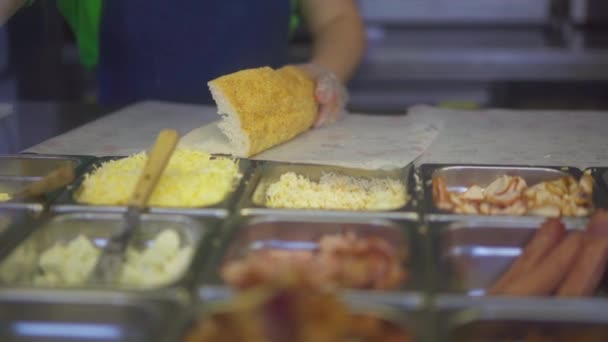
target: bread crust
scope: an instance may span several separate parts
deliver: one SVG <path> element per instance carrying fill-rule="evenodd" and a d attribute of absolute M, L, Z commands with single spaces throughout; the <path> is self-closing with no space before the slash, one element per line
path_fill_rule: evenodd
<path fill-rule="evenodd" d="M 242 151 L 244 157 L 252 156 L 272 147 L 287 141 L 310 128 L 313 124 L 317 115 L 317 104 L 314 97 L 314 81 L 302 70 L 293 66 L 287 66 L 276 70 L 269 67 L 264 67 L 244 70 L 220 77 L 209 82 L 209 86 L 218 107 L 219 114 L 238 117 L 238 120 L 229 120 L 229 125 L 240 125 L 227 130 L 224 124 L 219 126 L 228 137 L 232 143 L 239 139 L 246 139 L 249 147 Z M 237 137 L 233 136 L 234 132 L 243 136 Z M 225 116 L 224 120 L 230 119 Z"/>

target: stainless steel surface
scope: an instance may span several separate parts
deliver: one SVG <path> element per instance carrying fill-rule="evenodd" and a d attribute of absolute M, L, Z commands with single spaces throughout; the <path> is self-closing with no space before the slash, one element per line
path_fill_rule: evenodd
<path fill-rule="evenodd" d="M 38 178 L 42 178 L 50 172 L 60 167 L 68 165 L 77 169 L 85 164 L 87 161 L 86 157 L 70 157 L 42 155 L 0 155 L 0 178 L 5 177 Z"/>
<path fill-rule="evenodd" d="M 501 341 L 605 341 L 608 336 L 608 315 L 606 309 L 606 304 L 587 299 L 527 299 L 510 298 L 504 299 L 482 300 L 474 304 L 461 306 L 457 309 L 441 310 L 440 323 L 443 328 L 442 340 L 457 341 L 484 341 L 488 342 Z M 533 338 L 540 335 L 545 339 Z M 440 299 L 437 305 L 442 306 Z"/>
<path fill-rule="evenodd" d="M 39 342 L 93 341 L 97 342 L 124 341 L 164 341 L 168 333 L 180 318 L 183 304 L 170 298 L 158 298 L 154 299 L 116 293 L 97 293 L 72 291 L 68 292 L 20 291 L 0 291 L 0 341 Z"/>
<path fill-rule="evenodd" d="M 156 214 L 185 215 L 192 216 L 227 217 L 231 209 L 237 200 L 243 189 L 245 181 L 249 176 L 251 161 L 247 159 L 237 159 L 239 163 L 239 170 L 242 175 L 241 179 L 235 181 L 235 185 L 233 191 L 229 192 L 224 199 L 220 202 L 210 206 L 189 208 L 185 207 L 150 207 L 148 212 Z M 123 213 L 127 210 L 126 206 L 98 205 L 92 205 L 77 202 L 76 198 L 86 174 L 101 166 L 104 162 L 121 158 L 123 157 L 105 157 L 99 158 L 86 169 L 82 176 L 77 179 L 74 184 L 60 195 L 51 207 L 52 211 L 58 213 L 81 212 L 116 212 Z"/>
<path fill-rule="evenodd" d="M 502 175 L 518 176 L 523 178 L 529 187 L 541 182 L 554 180 L 571 174 L 576 179 L 580 178 L 582 172 L 576 168 L 568 167 L 547 167 L 492 165 L 456 165 L 424 164 L 420 166 L 424 189 L 424 201 L 423 203 L 425 218 L 429 220 L 450 220 L 458 217 L 463 219 L 475 217 L 480 217 L 477 215 L 460 215 L 438 209 L 434 203 L 432 187 L 432 180 L 434 176 L 443 176 L 449 191 L 463 192 L 473 185 L 477 185 L 484 187 L 488 185 Z"/>
<path fill-rule="evenodd" d="M 544 219 L 531 218 L 518 221 L 507 220 L 499 221 L 492 218 L 488 218 L 484 220 L 471 220 L 449 223 L 431 223 L 430 228 L 433 233 L 431 240 L 435 274 L 433 281 L 439 293 L 463 294 L 475 297 L 485 295 L 485 290 L 493 284 L 508 268 L 522 252 L 531 237 Z M 585 220 L 567 222 L 567 229 L 582 230 L 586 227 Z"/>
<path fill-rule="evenodd" d="M 12 197 L 22 191 L 29 185 L 37 181 L 30 178 L 20 178 L 16 177 L 14 178 L 0 178 L 0 193 L 8 193 Z M 1 206 L 4 202 L 0 202 Z M 32 202 L 30 199 L 28 202 Z"/>
<path fill-rule="evenodd" d="M 574 23 L 580 25 L 602 25 L 606 26 L 608 23 L 608 4 L 603 0 L 569 0 L 569 19 Z"/>
<path fill-rule="evenodd" d="M 392 245 L 399 251 L 407 253 L 408 259 L 405 265 L 408 276 L 407 281 L 397 290 L 409 292 L 411 296 L 419 298 L 425 287 L 425 267 L 417 222 L 405 221 L 396 222 L 379 219 L 357 219 L 299 216 L 259 216 L 236 219 L 224 228 L 224 233 L 217 242 L 213 255 L 209 259 L 202 274 L 200 287 L 222 285 L 221 272 L 222 267 L 231 262 L 245 257 L 249 252 L 262 249 L 301 250 L 307 250 L 316 249 L 318 240 L 324 236 L 329 235 L 349 232 L 353 232 L 360 236 L 375 236 L 383 239 Z"/>
<path fill-rule="evenodd" d="M 320 165 L 277 163 L 279 162 L 262 162 L 254 169 L 241 198 L 238 207 L 242 215 L 308 215 L 312 217 L 320 215 L 331 217 L 342 216 L 357 217 L 369 217 L 400 218 L 416 220 L 418 217 L 417 213 L 418 197 L 414 176 L 414 167 L 411 165 L 401 169 L 387 170 L 368 170 Z M 402 207 L 392 210 L 368 211 L 305 209 L 277 208 L 266 207 L 265 194 L 268 186 L 279 180 L 281 175 L 291 172 L 304 176 L 313 181 L 318 181 L 323 173 L 331 172 L 342 175 L 365 178 L 387 178 L 399 181 L 403 184 L 409 197 L 408 201 Z"/>
<path fill-rule="evenodd" d="M 39 206 L 15 206 L 13 207 L 4 207 L 0 208 L 0 261 L 26 234 L 30 232 L 32 227 L 43 209 Z"/>
<path fill-rule="evenodd" d="M 58 243 L 64 244 L 81 235 L 85 236 L 98 248 L 103 248 L 107 242 L 108 238 L 115 234 L 120 228 L 123 218 L 121 214 L 95 213 L 74 213 L 54 217 L 40 224 L 28 238 L 17 246 L 8 257 L 4 259 L 0 265 L 2 272 L 0 279 L 4 287 L 35 287 L 33 280 L 35 276 L 39 274 L 38 263 L 41 253 Z M 129 245 L 137 250 L 142 250 L 149 247 L 152 240 L 161 232 L 167 229 L 174 230 L 179 236 L 182 245 L 192 246 L 195 252 L 188 265 L 192 266 L 194 259 L 199 258 L 202 252 L 196 252 L 203 244 L 203 239 L 210 230 L 214 228 L 210 221 L 198 221 L 184 216 L 147 214 L 142 216 L 141 223 Z M 181 285 L 187 286 L 192 277 L 189 273 L 190 269 L 186 268 L 178 277 L 169 283 L 162 286 L 156 286 L 150 288 L 158 288 L 177 287 Z M 102 287 L 106 286 L 128 290 L 138 290 L 133 285 L 103 284 L 97 282 L 90 278 L 83 284 L 74 288 Z"/>
<path fill-rule="evenodd" d="M 121 226 L 116 233 L 108 238 L 100 256 L 97 261 L 95 268 L 93 269 L 92 278 L 96 281 L 106 284 L 111 284 L 115 282 L 126 259 L 126 250 L 128 245 L 131 240 L 136 229 L 138 229 L 141 222 L 141 213 L 139 208 L 133 207 L 128 207 L 127 211 L 122 218 Z"/>
<path fill-rule="evenodd" d="M 538 0 L 533 2 L 525 0 L 512 0 L 507 3 L 500 0 L 463 0 L 456 3 L 449 0 L 384 0 L 380 3 L 376 0 L 358 0 L 364 19 L 368 22 L 423 24 L 430 24 L 439 25 L 448 23 L 475 24 L 521 24 L 525 25 L 536 24 L 546 24 L 550 19 L 550 0 Z"/>
<path fill-rule="evenodd" d="M 353 314 L 377 317 L 397 325 L 414 335 L 416 341 L 429 341 L 428 336 L 431 322 L 425 310 L 424 302 L 418 297 L 414 300 L 401 293 L 396 294 L 364 291 L 344 291 L 337 294 L 343 302 L 352 310 Z M 185 322 L 180 336 L 174 336 L 174 340 L 186 333 L 193 323 L 197 322 L 214 313 L 219 305 L 234 298 L 234 292 L 225 287 L 206 287 L 199 290 L 197 304 L 191 314 L 191 318 Z"/>

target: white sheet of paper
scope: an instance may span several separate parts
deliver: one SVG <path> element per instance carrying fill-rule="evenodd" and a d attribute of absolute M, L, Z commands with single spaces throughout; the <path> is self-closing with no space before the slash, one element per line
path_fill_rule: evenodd
<path fill-rule="evenodd" d="M 293 139 L 253 157 L 253 159 L 274 161 L 319 164 L 369 169 L 388 169 L 402 167 L 413 161 L 422 154 L 436 137 L 441 127 L 441 120 L 427 120 L 422 116 L 376 116 L 351 114 L 346 116 L 338 122 L 322 128 L 308 131 Z M 181 146 L 198 149 L 211 153 L 226 153 L 231 154 L 232 150 L 228 141 L 217 126 L 218 121 L 195 129 L 182 138 Z"/>

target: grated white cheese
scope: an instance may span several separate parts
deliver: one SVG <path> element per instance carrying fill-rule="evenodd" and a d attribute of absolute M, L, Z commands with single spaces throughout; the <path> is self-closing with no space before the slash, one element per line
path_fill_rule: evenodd
<path fill-rule="evenodd" d="M 180 239 L 177 233 L 173 230 L 165 230 L 158 235 L 153 241 L 151 246 L 142 251 L 140 251 L 130 248 L 127 252 L 126 262 L 122 270 L 120 278 L 120 283 L 124 285 L 146 287 L 163 285 L 177 279 L 185 270 L 188 266 L 193 256 L 193 250 L 191 246 L 180 247 Z"/>
<path fill-rule="evenodd" d="M 195 150 L 177 149 L 172 157 L 148 203 L 152 206 L 173 207 L 195 207 L 212 205 L 222 201 L 233 188 L 240 177 L 238 164 L 235 160 L 228 158 L 212 158 L 209 154 Z M 126 158 L 107 162 L 86 177 L 77 196 L 77 201 L 90 204 L 101 205 L 126 205 L 147 160 L 145 151 Z"/>
<path fill-rule="evenodd" d="M 317 183 L 301 175 L 297 175 L 293 172 L 282 174 L 279 180 L 268 187 L 265 194 L 267 206 L 277 208 L 320 209 L 374 210 L 389 210 L 401 207 L 407 203 L 408 197 L 405 187 L 400 181 L 388 178 L 384 179 L 376 178 L 359 178 L 331 173 L 324 173 Z"/>
<path fill-rule="evenodd" d="M 66 244 L 58 243 L 41 254 L 38 260 L 38 267 L 40 271 L 34 278 L 34 284 L 40 286 L 71 286 L 83 284 L 88 278 L 96 264 L 101 252 L 87 237 L 80 235 Z"/>

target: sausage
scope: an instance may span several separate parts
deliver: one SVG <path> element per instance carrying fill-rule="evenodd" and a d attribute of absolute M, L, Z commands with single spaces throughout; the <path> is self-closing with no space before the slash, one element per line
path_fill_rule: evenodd
<path fill-rule="evenodd" d="M 547 255 L 543 259 L 532 271 L 519 275 L 506 285 L 500 294 L 515 296 L 544 296 L 552 294 L 560 285 L 566 274 L 565 270 L 569 270 L 575 262 L 578 255 L 582 248 L 584 241 L 584 235 L 580 232 L 573 232 L 567 236 Z"/>
<path fill-rule="evenodd" d="M 608 261 L 608 238 L 597 238 L 588 236 L 585 241 L 583 248 L 574 264 L 568 273 L 566 278 L 558 290 L 557 295 L 561 297 L 570 297 L 589 296 L 594 293 L 601 280 Z"/>
<path fill-rule="evenodd" d="M 488 293 L 494 295 L 499 294 L 509 282 L 516 277 L 529 273 L 543 258 L 546 255 L 558 244 L 565 234 L 565 227 L 559 219 L 547 219 L 537 231 L 525 248 L 522 254 L 511 266 L 507 272 L 502 275 L 499 279 L 490 289 Z"/>

